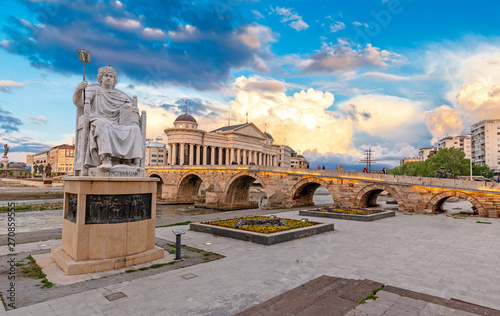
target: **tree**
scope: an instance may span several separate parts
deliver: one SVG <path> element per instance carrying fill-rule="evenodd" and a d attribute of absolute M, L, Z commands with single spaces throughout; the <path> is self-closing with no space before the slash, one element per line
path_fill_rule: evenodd
<path fill-rule="evenodd" d="M 464 159 L 465 155 L 459 148 L 445 148 L 438 151 L 438 153 L 430 157 L 426 161 L 420 162 L 416 162 L 406 163 L 389 171 L 389 173 L 396 175 L 400 175 L 434 177 L 436 172 L 443 167 L 448 172 L 452 172 L 454 176 L 466 176 L 470 175 L 470 159 Z M 493 171 L 487 166 L 473 165 L 473 175 L 479 175 L 488 178 L 493 177 Z"/>

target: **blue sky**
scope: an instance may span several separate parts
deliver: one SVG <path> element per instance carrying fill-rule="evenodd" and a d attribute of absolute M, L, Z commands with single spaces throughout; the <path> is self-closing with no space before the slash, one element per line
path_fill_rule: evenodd
<path fill-rule="evenodd" d="M 82 67 L 75 50 L 83 47 L 92 52 L 92 63 L 86 66 L 87 80 L 96 84 L 97 68 L 109 64 L 117 70 L 119 78 L 118 88 L 130 95 L 138 95 L 140 108 L 148 112 L 148 138 L 164 136 L 163 132 L 183 110 L 185 101 L 203 130 L 211 130 L 227 124 L 229 114 L 233 124 L 244 122 L 247 111 L 250 121 L 274 135 L 275 143 L 285 143 L 306 156 L 313 165 L 324 164 L 331 169 L 337 164 L 347 165 L 347 169 L 362 168 L 358 163 L 365 148 L 372 147 L 381 166 L 394 167 L 401 158 L 417 155 L 418 148 L 430 145 L 443 136 L 469 133 L 471 124 L 483 119 L 500 118 L 500 47 L 498 7 L 493 1 L 356 0 L 350 1 L 181 1 L 95 1 L 85 0 L 67 1 L 4 0 L 0 14 L 0 142 L 10 144 L 10 160 L 23 161 L 27 152 L 37 152 L 62 143 L 71 143 L 74 132 L 75 107 L 72 103 L 72 93 L 82 77 Z"/>

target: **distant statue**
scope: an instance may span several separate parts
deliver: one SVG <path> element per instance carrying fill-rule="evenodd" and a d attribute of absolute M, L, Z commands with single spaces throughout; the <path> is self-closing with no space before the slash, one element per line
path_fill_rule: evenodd
<path fill-rule="evenodd" d="M 52 170 L 52 168 L 49 162 L 45 168 L 45 173 L 46 175 L 50 175 Z"/>
<path fill-rule="evenodd" d="M 7 156 L 7 154 L 10 148 L 9 148 L 8 144 L 4 144 L 4 156 Z"/>
<path fill-rule="evenodd" d="M 143 155 L 144 145 L 139 124 L 139 112 L 132 99 L 121 91 L 115 88 L 118 80 L 116 71 L 110 66 L 99 68 L 97 77 L 99 85 L 94 84 L 88 85 L 87 81 L 82 81 L 77 87 L 74 93 L 73 101 L 76 106 L 83 107 L 86 100 L 90 101 L 90 128 L 88 138 L 87 150 L 84 160 L 85 167 L 97 167 L 105 171 L 110 169 L 114 165 L 123 164 L 139 168 Z M 82 93 L 85 89 L 85 101 Z"/>

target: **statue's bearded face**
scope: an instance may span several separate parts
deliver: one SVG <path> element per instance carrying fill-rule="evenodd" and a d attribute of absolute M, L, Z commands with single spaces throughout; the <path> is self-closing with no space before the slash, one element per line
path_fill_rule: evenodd
<path fill-rule="evenodd" d="M 101 86 L 104 84 L 113 86 L 113 88 L 116 86 L 117 82 L 117 76 L 116 72 L 112 67 L 108 66 L 99 69 L 97 78 L 98 78 L 99 85 Z"/>

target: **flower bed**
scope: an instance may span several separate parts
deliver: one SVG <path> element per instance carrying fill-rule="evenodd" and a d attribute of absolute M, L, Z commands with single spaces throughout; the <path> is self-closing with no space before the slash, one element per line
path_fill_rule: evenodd
<path fill-rule="evenodd" d="M 196 231 L 208 233 L 262 244 L 267 245 L 278 243 L 308 236 L 334 230 L 334 225 L 316 222 L 296 220 L 276 217 L 253 216 L 223 220 L 219 220 L 190 224 L 190 229 Z"/>
<path fill-rule="evenodd" d="M 383 212 L 382 210 L 370 210 L 362 208 L 351 208 L 347 209 L 339 208 L 334 208 L 325 207 L 317 209 L 309 211 L 316 211 L 341 214 L 364 215 L 370 215 Z"/>
<path fill-rule="evenodd" d="M 313 226 L 314 225 L 321 224 L 316 222 L 304 222 L 297 220 L 274 217 L 256 216 L 246 217 L 224 220 L 220 220 L 205 222 L 203 224 L 213 225 L 261 233 L 268 234 L 297 228 Z"/>
<path fill-rule="evenodd" d="M 372 221 L 388 217 L 396 216 L 394 211 L 374 210 L 369 210 L 361 208 L 351 208 L 347 209 L 323 207 L 318 209 L 302 211 L 299 211 L 299 215 L 304 216 L 311 216 L 331 218 L 352 220 L 361 221 Z"/>

